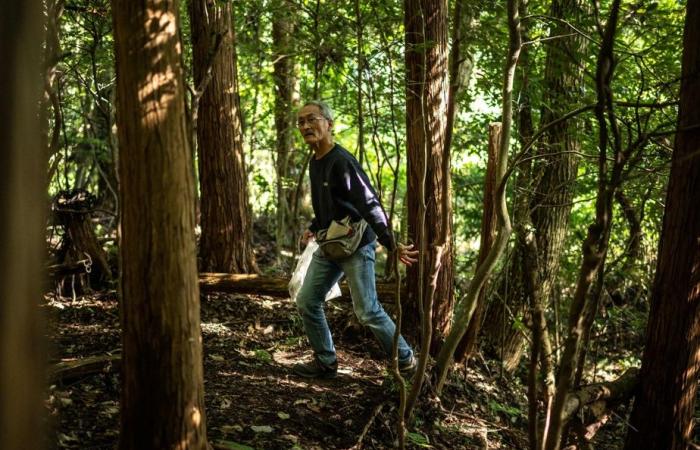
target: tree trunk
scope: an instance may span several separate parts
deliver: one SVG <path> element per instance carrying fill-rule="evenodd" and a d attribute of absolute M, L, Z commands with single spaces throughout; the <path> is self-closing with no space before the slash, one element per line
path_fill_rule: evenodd
<path fill-rule="evenodd" d="M 697 388 L 698 366 L 698 355 L 700 351 L 700 208 L 700 158 L 697 153 L 700 146 L 700 7 L 699 1 L 688 1 L 685 27 L 678 127 L 672 161 L 659 253 L 657 270 L 652 292 L 647 339 L 641 370 L 641 384 L 630 420 L 631 426 L 624 449 L 653 448 L 676 450 L 686 449 L 693 436 L 693 419 Z M 682 131 L 693 126 L 693 131 Z"/>
<path fill-rule="evenodd" d="M 449 58 L 449 85 L 447 115 L 445 130 L 445 145 L 447 154 L 449 154 L 452 142 L 455 120 L 458 110 L 458 98 L 469 85 L 474 65 L 474 56 L 471 52 L 468 39 L 473 31 L 476 8 L 464 0 L 455 0 L 453 18 L 452 41 Z"/>
<path fill-rule="evenodd" d="M 498 185 L 498 150 L 500 145 L 501 123 L 496 122 L 489 125 L 488 158 L 484 185 L 483 208 L 481 227 L 481 237 L 477 261 L 477 265 L 483 264 L 491 249 L 496 236 L 497 228 L 497 218 L 496 209 Z M 468 358 L 476 348 L 481 323 L 488 284 L 484 284 L 478 295 L 476 308 L 465 334 L 455 351 L 454 360 L 460 362 Z"/>
<path fill-rule="evenodd" d="M 568 119 L 549 129 L 543 137 L 543 145 L 539 147 L 537 152 L 540 156 L 533 170 L 534 191 L 530 200 L 529 212 L 536 236 L 538 253 L 538 281 L 542 305 L 548 305 L 554 281 L 557 275 L 571 208 L 579 158 L 574 153 L 580 149 L 577 119 Z M 550 40 L 547 48 L 543 98 L 540 127 L 557 119 L 573 109 L 580 101 L 583 71 L 578 55 L 584 50 L 584 43 L 579 36 L 565 36 L 572 33 L 569 25 L 558 20 L 552 28 L 551 36 L 558 38 Z M 505 302 L 495 302 L 488 316 L 487 339 L 492 345 L 497 343 L 502 346 L 502 361 L 507 371 L 515 370 L 522 355 L 525 338 L 522 327 L 513 327 L 511 316 L 504 311 L 506 303 L 516 318 L 526 317 L 527 303 L 521 276 L 509 280 L 509 290 L 502 289 L 499 293 Z M 583 13 L 581 0 L 554 0 L 551 5 L 550 16 L 578 24 Z M 521 264 L 523 249 L 516 249 L 516 257 L 511 259 L 511 264 Z M 509 272 L 519 274 L 519 269 L 509 267 Z"/>
<path fill-rule="evenodd" d="M 295 192 L 296 181 L 299 171 L 299 154 L 295 159 L 293 134 L 295 129 L 294 120 L 295 87 L 296 83 L 295 66 L 292 38 L 295 30 L 294 13 L 287 1 L 281 1 L 278 6 L 279 10 L 274 19 L 272 26 L 274 53 L 274 71 L 273 76 L 276 90 L 275 101 L 276 155 L 277 195 L 276 226 L 276 240 L 278 252 L 284 249 L 293 249 L 298 232 L 296 219 L 292 214 Z"/>
<path fill-rule="evenodd" d="M 507 177 L 507 165 L 512 123 L 513 83 L 518 60 L 522 45 L 518 0 L 508 0 L 507 5 L 508 43 L 508 51 L 505 59 L 502 90 L 501 116 L 502 120 L 502 133 L 497 157 L 498 165 L 496 183 L 499 187 L 495 202 L 498 221 L 498 229 L 493 245 L 484 261 L 477 266 L 475 272 L 466 294 L 457 305 L 454 316 L 454 325 L 446 339 L 436 359 L 435 372 L 435 389 L 439 396 L 445 384 L 455 350 L 466 331 L 475 311 L 478 294 L 484 286 L 505 249 L 512 230 L 505 195 Z"/>
<path fill-rule="evenodd" d="M 483 326 L 486 330 L 485 337 L 499 337 L 498 343 L 489 342 L 488 350 L 499 349 L 499 355 L 512 353 L 503 351 L 502 342 L 506 331 L 501 328 L 511 323 L 508 312 L 503 303 L 507 295 L 509 285 L 513 283 L 522 283 L 521 264 L 508 263 L 510 257 L 519 262 L 522 258 L 522 251 L 521 246 L 516 245 L 514 250 L 506 260 L 505 266 L 510 272 L 504 271 L 495 279 L 493 285 L 489 284 L 483 290 L 483 294 L 488 298 L 488 292 L 495 292 L 497 296 L 490 295 L 493 301 L 480 300 L 475 311 L 464 339 L 460 345 L 464 350 L 458 350 L 457 358 L 460 352 L 464 352 L 464 358 L 468 358 L 477 348 L 479 335 Z M 530 77 L 533 69 L 530 63 L 530 51 L 529 46 L 522 46 L 519 58 L 520 76 L 515 81 L 518 85 L 517 125 L 519 141 L 521 148 L 528 144 L 533 133 L 532 110 L 530 88 Z M 531 189 L 531 160 L 518 164 L 513 191 L 515 192 L 513 215 L 515 224 L 520 223 L 527 213 L 529 216 L 528 205 L 529 193 Z M 519 5 L 519 13 L 522 18 L 528 15 L 528 3 L 523 1 Z M 524 42 L 529 41 L 527 23 L 521 25 L 521 35 Z M 484 316 L 490 318 L 485 323 Z M 495 320 L 496 325 L 490 325 Z M 502 315 L 502 317 L 493 317 L 497 315 Z M 518 227 L 514 230 L 517 234 Z"/>
<path fill-rule="evenodd" d="M 429 261 L 428 251 L 434 252 L 437 246 L 444 246 L 437 279 L 434 305 L 432 311 L 435 338 L 430 348 L 421 350 L 435 354 L 441 342 L 448 332 L 453 306 L 453 288 L 454 284 L 451 209 L 449 148 L 444 147 L 448 90 L 447 63 L 447 2 L 443 0 L 405 0 L 406 62 L 408 186 L 408 242 L 414 242 L 421 251 L 421 262 L 409 269 L 408 279 L 409 283 L 408 297 L 404 306 L 405 330 L 418 330 L 422 302 L 428 297 L 421 294 L 428 293 L 430 274 L 425 273 L 425 261 Z"/>
<path fill-rule="evenodd" d="M 232 26 L 232 15 L 231 2 L 217 2 L 210 0 L 190 0 L 193 51 L 194 81 L 201 96 L 196 117 L 199 163 L 199 176 L 201 195 L 201 231 L 200 246 L 201 270 L 206 271 L 249 273 L 258 271 L 252 245 L 252 225 L 248 194 L 238 89 L 234 30 Z"/>
<path fill-rule="evenodd" d="M 207 449 L 203 395 L 203 375 L 198 286 L 194 233 L 194 184 L 185 114 L 184 83 L 182 72 L 179 36 L 178 2 L 114 0 L 112 6 L 114 21 L 118 111 L 117 118 L 120 153 L 119 159 L 121 218 L 121 278 L 122 372 L 120 449 Z"/>
<path fill-rule="evenodd" d="M 0 433 L 3 449 L 14 450 L 43 448 L 42 423 L 42 388 L 44 384 L 44 346 L 40 324 L 38 303 L 42 293 L 42 263 L 44 259 L 45 194 L 46 161 L 45 144 L 42 140 L 37 107 L 41 98 L 41 40 L 35 38 L 42 35 L 42 2 L 35 0 L 16 3 L 4 3 L 0 10 L 0 60 L 5 68 L 0 71 L 0 85 L 4 90 L 3 100 L 0 104 L 0 141 L 4 147 L 0 154 L 0 209 L 4 214 L 0 224 L 0 263 L 3 269 L 0 273 Z"/>
<path fill-rule="evenodd" d="M 199 273 L 200 292 L 216 292 L 256 294 L 284 298 L 289 298 L 289 278 L 285 278 L 253 274 Z M 376 287 L 378 297 L 384 300 L 396 300 L 396 282 L 377 282 Z M 350 300 L 349 289 L 343 281 L 340 285 L 342 295 Z M 405 285 L 401 284 L 400 296 L 405 296 Z M 387 310 L 393 309 L 393 305 L 389 304 L 385 306 Z"/>
<path fill-rule="evenodd" d="M 89 264 L 85 267 L 88 271 L 89 287 L 86 279 L 78 282 L 77 291 L 82 292 L 90 288 L 99 288 L 103 283 L 111 280 L 112 276 L 105 251 L 99 243 L 90 218 L 97 198 L 85 190 L 79 189 L 70 191 L 63 191 L 57 194 L 52 205 L 55 220 L 63 229 L 63 239 L 56 258 L 56 263 L 71 265 L 78 261 L 87 259 Z M 69 287 L 76 289 L 75 282 L 64 279 L 59 281 L 59 289 L 64 290 Z"/>
<path fill-rule="evenodd" d="M 599 126 L 597 190 L 595 206 L 595 220 L 588 228 L 587 235 L 582 246 L 582 259 L 577 282 L 570 308 L 567 329 L 567 334 L 560 362 L 555 395 L 547 419 L 544 436 L 544 450 L 558 450 L 561 444 L 565 423 L 563 414 L 567 397 L 574 386 L 576 367 L 583 337 L 591 325 L 585 312 L 590 306 L 590 298 L 595 298 L 600 292 L 594 292 L 591 296 L 591 286 L 599 270 L 603 270 L 608 247 L 613 217 L 613 197 L 621 182 L 621 175 L 629 155 L 629 148 L 623 152 L 618 122 L 613 112 L 614 103 L 611 86 L 614 72 L 614 42 L 617 29 L 621 0 L 613 0 L 607 22 L 604 29 L 596 67 L 596 83 L 597 101 L 595 111 L 597 121 Z"/>

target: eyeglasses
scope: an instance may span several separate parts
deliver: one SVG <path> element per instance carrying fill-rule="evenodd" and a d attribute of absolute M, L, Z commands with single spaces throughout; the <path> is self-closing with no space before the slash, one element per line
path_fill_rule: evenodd
<path fill-rule="evenodd" d="M 304 127 L 307 124 L 312 125 L 316 122 L 325 119 L 325 117 L 321 116 L 310 116 L 306 118 L 301 118 L 297 120 L 297 127 L 300 128 Z"/>

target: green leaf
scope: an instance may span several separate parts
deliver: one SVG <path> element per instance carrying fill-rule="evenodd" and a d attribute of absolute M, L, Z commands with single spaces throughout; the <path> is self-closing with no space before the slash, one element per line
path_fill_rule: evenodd
<path fill-rule="evenodd" d="M 254 425 L 250 428 L 256 433 L 272 433 L 273 429 L 272 427 L 267 425 L 257 426 Z"/>
<path fill-rule="evenodd" d="M 431 447 L 429 444 L 429 439 L 425 436 L 419 433 L 408 432 L 407 434 L 408 440 L 412 443 L 421 447 Z"/>
<path fill-rule="evenodd" d="M 254 351 L 255 358 L 257 359 L 266 362 L 272 362 L 273 359 L 271 354 L 266 350 L 262 349 L 258 349 Z"/>
<path fill-rule="evenodd" d="M 216 441 L 217 445 L 218 445 L 231 450 L 255 450 L 254 448 L 249 446 L 232 441 Z"/>
<path fill-rule="evenodd" d="M 290 415 L 284 412 L 278 412 L 277 415 L 280 419 L 285 420 L 290 418 Z"/>

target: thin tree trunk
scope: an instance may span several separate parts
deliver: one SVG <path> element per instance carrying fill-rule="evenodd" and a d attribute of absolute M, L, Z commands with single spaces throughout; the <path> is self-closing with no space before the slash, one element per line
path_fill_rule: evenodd
<path fill-rule="evenodd" d="M 357 142 L 358 148 L 357 153 L 360 166 L 362 166 L 365 158 L 365 153 L 364 138 L 365 134 L 364 130 L 363 93 L 363 72 L 365 68 L 363 49 L 363 28 L 362 13 L 360 4 L 360 0 L 355 0 L 354 4 L 355 12 L 356 48 L 357 80 L 356 106 L 357 108 L 357 127 L 358 131 Z M 381 186 L 377 186 L 378 191 L 381 196 Z"/>
<path fill-rule="evenodd" d="M 274 51 L 273 76 L 276 90 L 275 103 L 276 155 L 275 163 L 277 179 L 276 239 L 278 252 L 285 249 L 292 250 L 297 236 L 296 218 L 291 215 L 294 203 L 294 189 L 296 185 L 295 168 L 301 163 L 295 160 L 293 151 L 294 115 L 294 97 L 296 81 L 292 38 L 295 30 L 294 14 L 288 2 L 280 1 L 278 5 L 278 11 L 272 25 L 272 30 Z M 278 253 L 278 262 L 281 257 Z"/>
<path fill-rule="evenodd" d="M 499 342 L 487 342 L 487 350 L 498 349 L 499 358 L 503 361 L 503 355 L 513 352 L 504 352 L 502 346 L 506 323 L 510 325 L 512 319 L 508 313 L 507 306 L 504 302 L 514 285 L 522 285 L 521 265 L 508 262 L 510 258 L 506 258 L 505 266 L 509 272 L 502 272 L 494 281 L 493 286 L 485 286 L 481 295 L 486 295 L 491 291 L 491 303 L 480 299 L 465 335 L 455 355 L 457 362 L 462 358 L 469 358 L 477 348 L 479 333 L 491 338 L 498 337 Z M 518 137 L 522 148 L 528 144 L 533 133 L 532 110 L 530 98 L 530 73 L 533 67 L 530 63 L 529 46 L 523 46 L 519 59 L 519 67 L 522 75 L 514 81 L 520 83 L 517 96 L 520 100 L 517 110 L 517 121 Z M 520 223 L 523 217 L 529 216 L 528 204 L 531 180 L 531 159 L 518 165 L 514 188 L 515 195 L 513 213 L 514 223 Z M 522 1 L 519 6 L 519 13 L 521 17 L 528 16 L 527 1 Z M 518 261 L 522 259 L 522 250 L 520 246 L 515 246 L 515 251 L 511 252 L 511 257 Z M 527 27 L 521 24 L 521 33 L 523 42 L 528 40 L 528 34 Z M 484 320 L 484 316 L 488 316 L 488 321 Z M 484 326 L 485 332 L 481 333 Z"/>
<path fill-rule="evenodd" d="M 621 173 L 626 159 L 621 156 L 621 146 L 617 124 L 613 109 L 612 92 L 610 87 L 614 66 L 613 45 L 619 17 L 620 0 L 614 0 L 605 30 L 597 64 L 596 83 L 598 98 L 596 113 L 600 129 L 599 134 L 598 185 L 595 222 L 589 227 L 587 236 L 583 243 L 583 257 L 580 268 L 578 281 L 569 313 L 568 330 L 564 351 L 562 355 L 553 404 L 548 416 L 544 436 L 544 450 L 559 450 L 565 424 L 563 413 L 567 397 L 573 386 L 580 345 L 586 328 L 585 311 L 590 288 L 598 270 L 602 270 L 608 245 L 612 220 L 612 201 L 614 193 L 619 186 Z M 612 133 L 613 153 L 611 159 L 614 163 L 611 171 L 608 166 L 608 153 L 609 137 Z"/>
<path fill-rule="evenodd" d="M 0 10 L 0 59 L 4 67 L 0 72 L 0 85 L 5 93 L 0 104 L 0 141 L 4 147 L 0 154 L 0 208 L 4 213 L 0 226 L 0 261 L 3 269 L 0 273 L 0 433 L 3 450 L 43 449 L 42 400 L 45 356 L 39 304 L 42 292 L 43 277 L 45 208 L 47 158 L 38 115 L 42 90 L 41 69 L 41 40 L 35 38 L 42 35 L 42 2 L 35 0 L 16 3 L 4 3 Z"/>
<path fill-rule="evenodd" d="M 120 242 L 121 256 L 121 280 L 120 305 L 122 332 L 121 449 L 190 449 L 203 450 L 207 448 L 203 391 L 203 375 L 198 286 L 194 234 L 194 183 L 185 115 L 184 88 L 178 32 L 179 10 L 177 2 L 114 0 L 112 4 L 114 22 L 118 111 L 120 197 L 122 209 Z"/>
<path fill-rule="evenodd" d="M 546 307 L 550 302 L 550 297 L 558 271 L 569 219 L 577 174 L 578 158 L 575 154 L 580 148 L 577 119 L 570 119 L 548 129 L 537 152 L 541 156 L 533 169 L 531 184 L 535 189 L 530 195 L 529 213 L 535 232 L 538 252 L 538 282 L 541 286 L 541 301 Z M 560 37 L 571 33 L 571 27 L 566 23 L 558 21 L 552 26 L 551 37 L 558 37 L 548 42 L 545 72 L 545 85 L 540 127 L 550 123 L 567 113 L 580 101 L 583 72 L 579 55 L 587 47 L 579 36 Z M 517 367 L 523 352 L 525 336 L 520 327 L 513 327 L 511 315 L 504 311 L 506 303 L 516 318 L 528 318 L 526 296 L 523 291 L 525 285 L 517 268 L 506 269 L 514 276 L 508 278 L 509 290 L 498 289 L 505 301 L 494 303 L 488 317 L 487 340 L 494 345 L 502 340 L 503 353 L 502 362 L 507 371 L 513 371 Z M 581 0 L 552 0 L 550 15 L 556 19 L 568 20 L 578 23 L 583 15 Z M 516 248 L 511 264 L 521 265 L 524 250 Z M 502 330 L 506 330 L 505 336 L 501 336 Z"/>
<path fill-rule="evenodd" d="M 45 4 L 47 17 L 43 60 L 44 80 L 44 95 L 41 112 L 42 144 L 47 154 L 47 159 L 55 155 L 57 159 L 61 159 L 57 154 L 60 147 L 60 135 L 63 124 L 63 118 L 58 93 L 60 78 L 56 69 L 58 63 L 61 57 L 60 38 L 60 21 L 64 8 L 65 0 L 47 0 Z M 53 115 L 53 124 L 49 124 L 48 110 L 50 105 Z M 48 181 L 51 181 L 53 173 L 49 173 Z"/>
<path fill-rule="evenodd" d="M 493 244 L 497 230 L 497 219 L 496 208 L 498 184 L 498 151 L 500 144 L 501 124 L 497 122 L 489 124 L 488 157 L 484 187 L 484 195 L 479 252 L 477 260 L 477 265 L 483 264 Z M 454 360 L 460 362 L 468 358 L 476 348 L 478 335 L 488 286 L 485 284 L 480 291 L 476 300 L 477 304 L 473 317 L 465 334 L 455 351 Z"/>
<path fill-rule="evenodd" d="M 432 324 L 435 338 L 433 345 L 420 351 L 435 354 L 439 344 L 448 333 L 453 304 L 453 251 L 451 243 L 452 228 L 450 191 L 444 187 L 450 185 L 449 150 L 445 148 L 445 134 L 448 88 L 447 45 L 447 2 L 443 0 L 405 0 L 407 95 L 408 212 L 408 240 L 417 244 L 421 251 L 423 261 L 430 260 L 427 256 L 428 251 L 434 252 L 437 246 L 444 246 L 437 279 Z M 423 298 L 421 292 L 429 292 L 429 277 L 420 275 L 425 264 L 421 263 L 410 268 L 408 278 L 409 283 L 408 298 L 404 304 L 405 330 L 418 330 Z M 425 205 L 425 214 L 421 213 L 421 204 Z M 431 223 L 430 227 L 424 227 L 424 223 Z M 424 198 L 419 197 L 424 191 Z"/>
<path fill-rule="evenodd" d="M 625 444 L 625 450 L 644 448 L 679 450 L 688 448 L 693 435 L 695 403 L 696 399 L 700 348 L 700 207 L 700 158 L 697 153 L 700 146 L 700 20 L 700 1 L 688 1 L 685 26 L 678 126 L 679 130 L 694 127 L 693 131 L 679 131 L 676 135 L 656 275 L 652 291 L 647 340 L 641 367 L 641 384 L 630 419 L 631 424 Z"/>
<path fill-rule="evenodd" d="M 194 81 L 199 90 L 211 71 L 211 78 L 203 88 L 198 108 L 196 127 L 199 157 L 199 178 L 201 193 L 201 224 L 200 253 L 202 270 L 212 272 L 249 273 L 258 271 L 252 245 L 252 222 L 248 194 L 238 88 L 234 31 L 232 25 L 232 2 L 217 2 L 206 0 L 190 0 L 194 69 Z"/>
<path fill-rule="evenodd" d="M 458 110 L 458 97 L 468 87 L 474 65 L 474 57 L 471 53 L 468 38 L 473 27 L 474 15 L 474 7 L 463 0 L 455 0 L 453 16 L 452 42 L 449 57 L 449 86 L 447 110 L 447 122 L 445 128 L 445 142 L 446 152 L 450 152 L 454 129 L 455 120 Z"/>
<path fill-rule="evenodd" d="M 507 15 L 509 35 L 509 46 L 504 67 L 502 98 L 502 132 L 497 160 L 498 166 L 497 174 L 498 192 L 496 199 L 498 222 L 498 230 L 496 238 L 492 247 L 483 263 L 478 266 L 467 293 L 463 299 L 459 302 L 455 311 L 455 321 L 454 326 L 441 349 L 436 362 L 436 389 L 439 395 L 443 388 L 452 362 L 455 349 L 465 333 L 474 312 L 478 295 L 505 249 L 511 232 L 511 225 L 506 204 L 505 190 L 506 174 L 512 122 L 513 85 L 518 59 L 522 45 L 518 4 L 518 0 L 509 0 L 507 6 Z"/>

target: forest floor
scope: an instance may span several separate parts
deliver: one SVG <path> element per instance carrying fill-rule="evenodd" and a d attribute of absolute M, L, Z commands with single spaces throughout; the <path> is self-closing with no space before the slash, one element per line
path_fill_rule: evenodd
<path fill-rule="evenodd" d="M 202 296 L 201 313 L 204 350 L 205 391 L 208 436 L 215 449 L 336 449 L 361 448 L 393 448 L 396 438 L 396 413 L 398 396 L 374 339 L 348 319 L 348 309 L 339 303 L 343 300 L 330 301 L 327 309 L 339 356 L 339 375 L 336 379 L 319 381 L 301 379 L 290 373 L 290 365 L 310 356 L 296 311 L 290 300 L 250 295 L 208 294 Z M 481 449 L 527 449 L 525 388 L 514 377 L 504 378 L 479 356 L 468 371 L 457 370 L 449 383 L 441 406 L 421 409 L 409 427 L 408 448 Z M 46 407 L 49 413 L 49 449 L 109 449 L 117 447 L 119 424 L 119 381 L 117 368 L 108 366 L 98 372 L 52 383 L 47 394 Z M 120 341 L 118 304 L 115 292 L 83 296 L 73 299 L 47 295 L 45 301 L 49 325 L 50 357 L 53 362 L 119 353 Z M 610 443 L 595 448 L 616 448 Z"/>

